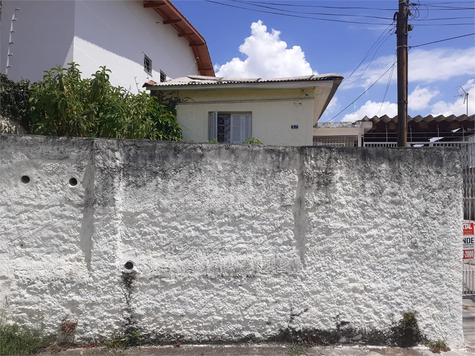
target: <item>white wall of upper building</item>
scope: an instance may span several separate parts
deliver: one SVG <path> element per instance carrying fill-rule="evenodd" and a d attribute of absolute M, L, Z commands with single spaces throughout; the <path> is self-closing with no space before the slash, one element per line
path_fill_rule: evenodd
<path fill-rule="evenodd" d="M 71 0 L 59 1 L 23 1 L 3 0 L 1 26 L 1 73 L 8 73 L 10 79 L 17 81 L 22 78 L 37 81 L 43 77 L 43 72 L 57 65 L 65 65 L 73 60 L 74 16 L 75 3 Z M 14 33 L 10 35 L 13 13 L 18 21 L 13 22 Z M 7 69 L 7 57 L 11 68 Z M 9 44 L 11 38 L 13 44 Z M 9 52 L 13 55 L 8 57 Z"/>
<path fill-rule="evenodd" d="M 123 1 L 89 1 L 76 1 L 74 52 L 74 60 L 81 65 L 83 73 L 89 75 L 97 71 L 100 66 L 106 66 L 112 71 L 110 79 L 113 85 L 119 85 L 133 92 L 142 91 L 142 85 L 150 79 L 160 83 L 160 70 L 172 78 L 192 74 L 199 74 L 192 49 L 185 38 L 179 38 L 176 30 L 169 25 L 164 25 L 162 17 L 152 9 L 143 7 L 143 0 Z M 144 55 L 151 59 L 152 65 L 152 74 L 147 74 L 144 69 Z"/>
<path fill-rule="evenodd" d="M 2 20 L 2 72 L 5 73 L 10 29 L 10 25 L 5 19 L 10 18 L 15 8 L 19 8 L 13 39 L 11 63 L 8 73 L 9 78 L 13 80 L 27 78 L 33 81 L 41 79 L 44 71 L 58 65 L 64 66 L 73 61 L 79 64 L 84 77 L 89 77 L 98 70 L 100 66 L 105 66 L 111 70 L 110 80 L 113 85 L 123 87 L 135 93 L 142 88 L 143 83 L 151 79 L 160 82 L 160 70 L 170 78 L 191 74 L 199 74 L 193 51 L 185 38 L 179 38 L 177 32 L 173 27 L 163 24 L 163 18 L 152 9 L 144 8 L 142 0 L 115 1 L 75 0 L 63 1 L 4 1 Z M 151 59 L 152 65 L 151 75 L 144 70 L 144 55 Z"/>

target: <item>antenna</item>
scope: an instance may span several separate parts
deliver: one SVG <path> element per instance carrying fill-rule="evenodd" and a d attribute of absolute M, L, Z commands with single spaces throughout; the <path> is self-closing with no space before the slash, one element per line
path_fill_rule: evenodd
<path fill-rule="evenodd" d="M 463 95 L 464 99 L 463 104 L 466 104 L 466 114 L 468 118 L 469 110 L 469 101 L 468 99 L 469 93 L 465 91 L 463 87 L 461 85 L 460 87 L 464 94 L 458 95 L 455 97 L 462 97 Z"/>
<path fill-rule="evenodd" d="M 15 33 L 14 26 L 14 22 L 18 21 L 17 20 L 15 16 L 16 12 L 21 10 L 19 8 L 15 8 L 14 12 L 12 16 L 11 24 L 11 28 L 9 38 L 8 54 L 7 55 L 6 68 L 5 73 L 8 77 L 8 69 L 11 68 L 10 61 L 10 57 L 14 56 L 13 55 L 12 51 L 11 53 L 11 48 L 14 43 L 13 40 L 13 33 Z"/>

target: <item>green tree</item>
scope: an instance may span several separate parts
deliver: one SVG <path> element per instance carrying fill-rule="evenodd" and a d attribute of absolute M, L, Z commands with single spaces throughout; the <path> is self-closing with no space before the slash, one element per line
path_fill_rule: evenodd
<path fill-rule="evenodd" d="M 29 117 L 30 111 L 29 102 L 29 88 L 30 84 L 28 80 L 20 80 L 18 83 L 11 80 L 4 74 L 0 74 L 0 116 L 7 118 L 18 120 L 27 131 L 29 127 Z"/>
<path fill-rule="evenodd" d="M 130 138 L 142 138 L 178 141 L 182 139 L 182 132 L 177 122 L 174 107 L 169 107 L 160 103 L 145 92 L 136 95 L 128 92 L 123 88 L 111 86 L 109 78 L 110 70 L 103 66 L 89 79 L 82 79 L 77 63 L 69 63 L 68 69 L 58 66 L 46 72 L 41 83 L 32 86 L 30 99 L 31 109 L 31 133 L 47 135 L 91 137 Z"/>

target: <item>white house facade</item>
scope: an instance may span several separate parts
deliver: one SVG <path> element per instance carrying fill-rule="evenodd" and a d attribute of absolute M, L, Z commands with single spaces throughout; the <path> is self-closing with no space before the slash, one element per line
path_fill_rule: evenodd
<path fill-rule="evenodd" d="M 216 141 L 224 143 L 242 144 L 248 138 L 253 137 L 268 145 L 291 146 L 309 146 L 313 144 L 313 129 L 331 100 L 343 78 L 339 73 L 296 77 L 269 79 L 237 79 L 197 76 L 189 76 L 160 83 L 148 83 L 144 86 L 153 93 L 177 93 L 182 101 L 177 107 L 177 119 L 183 131 L 184 140 L 199 142 Z"/>
<path fill-rule="evenodd" d="M 67 0 L 61 1 L 12 1 L 3 1 L 1 39 L 1 73 L 7 73 L 10 79 L 17 80 L 23 78 L 36 81 L 41 79 L 44 71 L 59 65 L 64 66 L 71 62 L 79 63 L 83 76 L 89 76 L 97 71 L 101 65 L 111 69 L 111 81 L 113 85 L 121 86 L 132 92 L 140 91 L 143 83 L 150 80 L 158 82 L 171 78 L 192 74 L 215 76 L 205 40 L 169 0 L 157 1 L 130 0 L 126 1 Z"/>

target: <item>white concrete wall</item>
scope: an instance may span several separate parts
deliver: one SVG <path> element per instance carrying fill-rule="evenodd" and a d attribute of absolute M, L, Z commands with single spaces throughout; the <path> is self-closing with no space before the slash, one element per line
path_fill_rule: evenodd
<path fill-rule="evenodd" d="M 42 78 L 44 70 L 48 70 L 57 65 L 65 66 L 73 61 L 79 64 L 84 77 L 89 77 L 104 65 L 112 70 L 111 83 L 116 86 L 121 86 L 133 92 L 137 92 L 137 88 L 143 90 L 142 85 L 150 79 L 160 82 L 160 70 L 164 71 L 170 78 L 199 73 L 191 47 L 186 39 L 178 37 L 177 31 L 170 26 L 163 24 L 163 18 L 152 9 L 144 9 L 142 0 L 114 1 L 71 0 L 59 1 L 11 1 L 3 1 L 1 48 L 1 72 L 5 73 L 11 17 L 15 7 L 20 8 L 15 25 L 14 44 L 11 49 L 14 55 L 11 59 L 12 68 L 8 70 L 9 78 L 16 81 L 23 77 L 35 81 Z M 143 69 L 144 53 L 152 60 L 153 75 L 149 76 Z"/>
<path fill-rule="evenodd" d="M 278 147 L 174 143 L 128 140 L 59 138 L 26 136 L 0 136 L 0 296 L 1 308 L 7 318 L 29 326 L 43 325 L 45 331 L 55 332 L 63 320 L 78 321 L 77 339 L 106 338 L 131 326 L 138 328 L 147 339 L 194 341 L 235 341 L 250 337 L 259 340 L 278 338 L 287 332 L 336 331 L 338 322 L 345 321 L 356 330 L 386 330 L 406 312 L 416 311 L 420 327 L 430 339 L 444 339 L 453 348 L 463 347 L 461 284 L 462 181 L 458 150 L 416 149 L 358 149 L 303 147 Z M 130 260 L 135 267 L 127 271 L 123 265 Z M 74 187 L 68 183 L 72 176 L 80 183 Z M 22 175 L 31 178 L 27 184 L 21 182 Z"/>
<path fill-rule="evenodd" d="M 262 89 L 224 89 L 196 90 L 182 90 L 179 95 L 186 100 L 177 107 L 177 120 L 182 129 L 184 141 L 204 142 L 208 141 L 208 118 L 210 112 L 243 112 L 252 114 L 252 136 L 269 145 L 296 146 L 313 145 L 312 129 L 314 113 L 314 107 L 313 88 L 276 90 Z M 298 129 L 292 129 L 291 125 L 298 125 Z"/>

